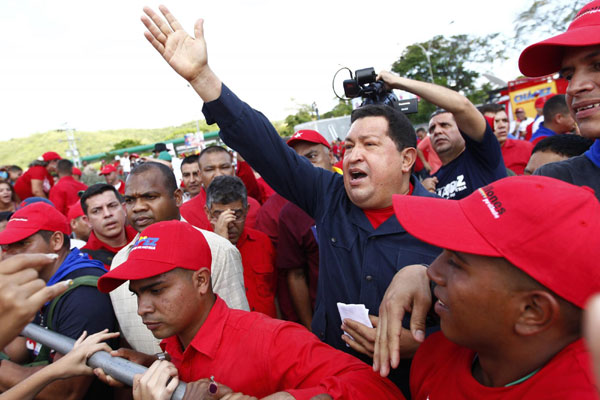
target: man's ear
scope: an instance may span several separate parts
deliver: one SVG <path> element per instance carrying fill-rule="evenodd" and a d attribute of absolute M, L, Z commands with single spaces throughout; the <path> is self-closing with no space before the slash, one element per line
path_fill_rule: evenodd
<path fill-rule="evenodd" d="M 87 214 L 86 216 L 85 214 L 81 216 L 81 220 L 85 222 L 85 224 L 91 228 L 91 225 L 87 216 Z M 123 204 L 123 209 L 125 210 L 124 205 Z M 126 215 L 126 211 L 125 211 L 125 215 Z"/>
<path fill-rule="evenodd" d="M 331 166 L 335 165 L 336 162 L 335 155 L 334 155 L 332 150 L 330 150 L 328 151 L 328 155 L 329 161 Z"/>
<path fill-rule="evenodd" d="M 520 301 L 519 308 L 519 315 L 515 325 L 515 332 L 520 335 L 525 336 L 529 336 L 537 334 L 549 328 L 558 321 L 560 313 L 560 305 L 557 298 L 552 294 L 543 290 L 533 290 L 520 294 L 516 294 L 521 298 L 516 301 Z"/>
<path fill-rule="evenodd" d="M 57 252 L 63 247 L 64 241 L 64 235 L 61 231 L 56 231 L 51 235 L 49 243 L 53 252 Z"/>
<path fill-rule="evenodd" d="M 182 189 L 178 188 L 177 188 L 173 194 L 176 202 L 177 207 L 180 207 L 183 203 L 183 193 Z"/>
<path fill-rule="evenodd" d="M 405 173 L 410 173 L 415 162 L 416 161 L 417 153 L 416 149 L 413 147 L 408 147 L 403 149 L 401 153 L 402 157 L 402 172 Z"/>
<path fill-rule="evenodd" d="M 208 293 L 209 291 L 212 292 L 211 279 L 211 273 L 209 269 L 204 267 L 194 272 L 193 277 L 193 282 L 199 293 L 203 295 Z"/>

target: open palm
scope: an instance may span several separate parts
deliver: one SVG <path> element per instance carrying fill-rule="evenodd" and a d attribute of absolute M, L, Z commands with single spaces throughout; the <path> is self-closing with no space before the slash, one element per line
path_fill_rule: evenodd
<path fill-rule="evenodd" d="M 164 20 L 150 8 L 145 7 L 144 11 L 148 17 L 143 16 L 142 21 L 148 30 L 145 34 L 146 38 L 176 72 L 188 81 L 192 81 L 201 75 L 203 71 L 207 66 L 207 55 L 206 44 L 203 33 L 203 21 L 199 19 L 196 23 L 194 29 L 195 39 L 185 32 L 180 24 L 172 15 L 166 7 L 160 6 L 159 8 L 164 17 Z"/>

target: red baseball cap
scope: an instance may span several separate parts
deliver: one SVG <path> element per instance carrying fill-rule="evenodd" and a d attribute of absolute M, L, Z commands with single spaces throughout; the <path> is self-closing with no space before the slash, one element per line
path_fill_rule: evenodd
<path fill-rule="evenodd" d="M 501 179 L 458 201 L 414 196 L 393 195 L 393 204 L 396 216 L 401 225 L 416 238 L 445 249 L 478 255 L 503 258 L 558 295 L 582 309 L 592 293 L 600 292 L 600 269 L 597 264 L 600 257 L 600 204 L 591 189 L 572 185 L 552 178 L 540 176 L 519 176 Z"/>
<path fill-rule="evenodd" d="M 566 32 L 529 46 L 521 53 L 519 60 L 519 67 L 521 72 L 526 76 L 534 77 L 546 75 L 554 73 L 560 70 L 565 47 L 580 47 L 600 44 L 600 0 L 596 0 L 589 3 L 582 8 L 571 23 Z"/>
<path fill-rule="evenodd" d="M 288 138 L 287 144 L 291 147 L 295 143 L 303 141 L 306 142 L 321 144 L 325 146 L 329 149 L 331 149 L 330 145 L 327 141 L 321 134 L 316 131 L 312 130 L 300 130 L 295 133 L 289 140 Z"/>
<path fill-rule="evenodd" d="M 0 232 L 0 244 L 11 244 L 22 240 L 42 230 L 54 232 L 59 231 L 67 235 L 71 232 L 69 223 L 64 215 L 54 207 L 44 202 L 37 202 L 28 205 L 16 211 L 9 220 L 4 231 Z"/>
<path fill-rule="evenodd" d="M 59 160 L 62 159 L 60 155 L 58 153 L 50 151 L 43 154 L 42 157 L 43 161 L 48 162 L 55 160 Z"/>
<path fill-rule="evenodd" d="M 101 170 L 99 174 L 100 175 L 107 175 L 111 173 L 111 172 L 115 172 L 117 171 L 116 167 L 112 164 L 106 164 Z"/>
<path fill-rule="evenodd" d="M 102 292 L 107 293 L 118 287 L 126 281 L 145 279 L 168 272 L 176 268 L 182 268 L 195 271 L 205 267 L 210 270 L 212 258 L 210 247 L 201 232 L 188 223 L 175 220 L 158 222 L 149 226 L 141 232 L 139 238 L 130 251 L 127 261 L 102 276 L 98 281 L 98 289 Z"/>
<path fill-rule="evenodd" d="M 69 222 L 75 219 L 84 215 L 83 209 L 82 209 L 80 201 L 77 201 L 68 208 L 67 218 Z"/>
<path fill-rule="evenodd" d="M 82 176 L 82 172 L 79 168 L 75 167 L 73 167 L 72 170 L 73 175 L 80 176 L 80 177 Z"/>

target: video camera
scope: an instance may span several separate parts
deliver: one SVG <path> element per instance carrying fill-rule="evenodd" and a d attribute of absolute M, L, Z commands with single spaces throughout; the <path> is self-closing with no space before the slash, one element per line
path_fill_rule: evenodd
<path fill-rule="evenodd" d="M 374 68 L 373 67 L 356 70 L 354 78 L 348 79 L 343 81 L 344 94 L 348 98 L 362 97 L 363 99 L 361 106 L 372 104 L 381 104 L 399 108 L 404 114 L 415 113 L 418 111 L 418 99 L 409 99 L 400 101 L 394 93 L 386 89 L 383 81 L 376 81 L 376 74 Z"/>

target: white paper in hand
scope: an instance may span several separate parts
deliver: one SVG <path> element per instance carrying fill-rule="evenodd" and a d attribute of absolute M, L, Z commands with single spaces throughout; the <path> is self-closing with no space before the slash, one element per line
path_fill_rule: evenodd
<path fill-rule="evenodd" d="M 343 323 L 343 319 L 351 319 L 360 323 L 370 328 L 373 327 L 369 318 L 369 310 L 362 304 L 346 304 L 338 302 L 337 305 L 340 316 Z M 354 340 L 351 335 L 344 331 L 344 333 Z M 347 343 L 346 345 L 348 348 L 349 346 Z"/>

